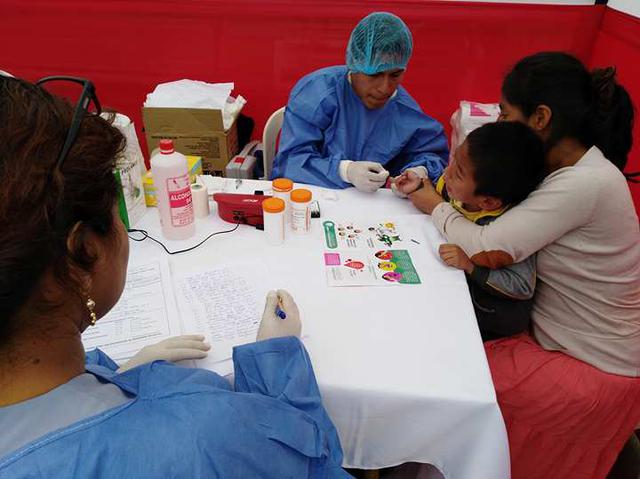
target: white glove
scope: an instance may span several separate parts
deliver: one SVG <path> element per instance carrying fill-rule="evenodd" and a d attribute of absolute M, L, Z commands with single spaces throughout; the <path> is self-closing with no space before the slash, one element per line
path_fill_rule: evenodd
<path fill-rule="evenodd" d="M 409 167 L 400 175 L 392 179 L 391 187 L 392 191 L 398 196 L 402 198 L 406 198 L 408 193 L 403 190 L 403 186 L 407 185 L 408 188 L 410 184 L 410 191 L 413 191 L 419 185 L 413 185 L 417 176 L 418 179 L 428 178 L 428 174 L 427 169 L 423 166 Z"/>
<path fill-rule="evenodd" d="M 380 164 L 376 162 L 366 161 L 349 161 L 346 168 L 345 181 L 353 184 L 359 191 L 371 193 L 375 191 L 384 185 L 389 175 L 388 171 Z"/>
<path fill-rule="evenodd" d="M 301 331 L 301 322 L 298 307 L 290 294 L 286 290 L 269 291 L 266 299 L 265 310 L 257 334 L 257 341 L 280 337 L 293 336 L 300 337 Z M 283 320 L 276 312 L 278 307 L 287 316 Z"/>
<path fill-rule="evenodd" d="M 201 359 L 207 356 L 207 352 L 210 348 L 210 345 L 204 341 L 204 336 L 200 335 L 183 335 L 169 338 L 143 348 L 132 358 L 120 367 L 117 372 L 121 373 L 137 366 L 157 360 L 164 360 L 173 362 L 192 359 Z"/>

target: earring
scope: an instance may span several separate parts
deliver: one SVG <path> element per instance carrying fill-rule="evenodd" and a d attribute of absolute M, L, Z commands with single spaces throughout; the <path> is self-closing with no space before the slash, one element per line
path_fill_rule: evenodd
<path fill-rule="evenodd" d="M 87 309 L 89 314 L 90 319 L 90 323 L 92 326 L 96 324 L 97 318 L 95 311 L 95 301 L 89 297 L 87 297 L 86 306 Z"/>

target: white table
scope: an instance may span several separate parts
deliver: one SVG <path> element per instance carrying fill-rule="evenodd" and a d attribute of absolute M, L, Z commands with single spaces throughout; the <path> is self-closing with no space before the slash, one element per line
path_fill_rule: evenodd
<path fill-rule="evenodd" d="M 509 477 L 509 458 L 506 432 L 493 387 L 463 273 L 444 266 L 438 258 L 437 247 L 443 240 L 427 216 L 416 211 L 408 201 L 396 198 L 388 189 L 370 195 L 352 189 L 337 191 L 338 201 L 324 199 L 325 189 L 310 187 L 321 206 L 322 219 L 313 221 L 312 233 L 304 236 L 289 234 L 283 246 L 268 246 L 262 232 L 246 225 L 231 234 L 216 236 L 195 251 L 170 257 L 171 268 L 175 272 L 207 262 L 215 266 L 237 258 L 262 260 L 267 264 L 273 289 L 284 288 L 292 293 L 302 312 L 305 343 L 312 360 L 325 405 L 339 432 L 344 452 L 344 466 L 371 469 L 391 466 L 411 461 L 434 464 L 448 478 L 498 479 Z M 414 244 L 411 253 L 423 284 L 398 287 L 351 287 L 329 288 L 324 277 L 321 221 L 328 218 L 400 219 L 420 245 Z M 188 241 L 163 241 L 171 250 L 195 244 L 211 232 L 228 229 L 230 225 L 219 219 L 213 202 L 212 215 L 197 221 L 196 236 Z M 131 256 L 137 260 L 163 253 L 159 246 L 148 240 L 131 244 Z M 156 209 L 150 209 L 137 226 L 162 239 Z M 237 192 L 247 192 L 268 187 L 266 182 L 244 181 Z"/>

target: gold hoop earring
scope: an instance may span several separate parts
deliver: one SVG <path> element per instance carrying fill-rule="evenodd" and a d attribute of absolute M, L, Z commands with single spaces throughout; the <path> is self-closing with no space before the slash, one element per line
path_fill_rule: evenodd
<path fill-rule="evenodd" d="M 96 305 L 94 300 L 89 297 L 87 297 L 86 303 L 86 307 L 88 311 L 90 319 L 89 321 L 92 327 L 96 324 L 97 318 L 95 311 L 95 307 Z"/>

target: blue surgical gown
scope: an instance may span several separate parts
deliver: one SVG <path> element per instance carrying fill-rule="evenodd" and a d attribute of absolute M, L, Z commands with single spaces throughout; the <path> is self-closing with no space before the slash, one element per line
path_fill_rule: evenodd
<path fill-rule="evenodd" d="M 447 140 L 441 124 L 423 113 L 419 106 L 403 87 L 398 87 L 397 94 L 380 109 L 369 110 L 354 92 L 347 78 L 347 69 L 344 65 L 320 69 L 302 78 L 292 90 L 285 112 L 278 153 L 274 161 L 271 178 L 285 177 L 297 182 L 333 188 L 344 188 L 351 185 L 342 180 L 338 171 L 340 161 L 344 160 L 377 162 L 385 166 L 392 176 L 396 176 L 409 167 L 423 166 L 427 169 L 429 177 L 434 181 L 441 175 L 448 160 Z"/>
<path fill-rule="evenodd" d="M 235 392 L 225 379 L 210 371 L 180 367 L 161 361 L 143 365 L 120 374 L 116 373 L 117 365 L 98 349 L 88 354 L 86 370 L 102 380 L 116 385 L 135 397 L 122 405 L 50 433 L 0 459 L 0 477 L 15 478 L 169 478 L 350 478 L 341 468 L 342 452 L 336 430 L 324 410 L 308 355 L 297 337 L 273 339 L 234 348 Z M 71 407 L 77 398 L 68 398 Z"/>

